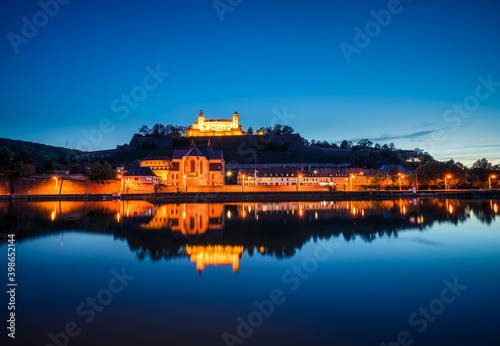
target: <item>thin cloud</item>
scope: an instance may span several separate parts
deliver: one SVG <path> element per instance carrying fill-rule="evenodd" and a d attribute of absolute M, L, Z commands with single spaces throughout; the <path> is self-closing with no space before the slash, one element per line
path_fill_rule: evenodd
<path fill-rule="evenodd" d="M 371 138 L 369 139 L 372 141 L 383 142 L 400 139 L 413 139 L 432 134 L 433 133 L 440 131 L 444 129 L 437 129 L 433 130 L 419 131 L 416 132 L 398 135 L 382 135 L 381 137 Z M 354 139 L 351 141 L 358 141 L 363 138 L 359 138 L 358 139 Z"/>

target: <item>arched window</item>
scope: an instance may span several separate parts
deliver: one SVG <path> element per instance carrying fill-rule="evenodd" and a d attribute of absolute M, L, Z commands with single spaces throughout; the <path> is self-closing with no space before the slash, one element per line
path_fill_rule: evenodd
<path fill-rule="evenodd" d="M 193 159 L 191 162 L 191 172 L 194 173 L 195 173 L 195 162 Z"/>

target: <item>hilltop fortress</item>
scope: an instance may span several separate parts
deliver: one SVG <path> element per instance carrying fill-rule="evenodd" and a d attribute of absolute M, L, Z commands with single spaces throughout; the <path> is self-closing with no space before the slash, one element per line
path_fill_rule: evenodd
<path fill-rule="evenodd" d="M 235 111 L 232 119 L 217 119 L 209 120 L 203 115 L 203 111 L 200 111 L 197 122 L 194 122 L 192 126 L 190 126 L 187 133 L 187 137 L 200 136 L 234 136 L 243 135 L 242 127 L 239 123 L 239 114 Z"/>

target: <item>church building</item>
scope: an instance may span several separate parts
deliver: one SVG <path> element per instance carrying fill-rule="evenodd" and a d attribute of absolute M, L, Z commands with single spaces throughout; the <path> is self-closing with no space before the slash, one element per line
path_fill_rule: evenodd
<path fill-rule="evenodd" d="M 197 186 L 219 186 L 224 185 L 225 165 L 222 150 L 200 150 L 193 144 L 189 150 L 175 150 L 171 159 L 169 173 L 167 177 L 167 185 L 180 187 Z M 209 149 L 211 147 L 209 141 Z"/>

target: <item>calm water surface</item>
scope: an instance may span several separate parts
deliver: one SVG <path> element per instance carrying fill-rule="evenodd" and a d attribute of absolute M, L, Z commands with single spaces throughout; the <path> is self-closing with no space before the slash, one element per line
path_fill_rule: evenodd
<path fill-rule="evenodd" d="M 16 234 L 16 342 L 6 337 L 6 321 L 2 330 L 2 340 L 20 345 L 392 345 L 500 345 L 500 229 L 498 219 L 499 200 L 398 199 L 388 201 L 202 204 L 151 204 L 145 201 L 0 203 L 1 253 L 4 282 L 7 283 L 7 234 Z M 2 320 L 8 319 L 8 296 L 3 293 Z"/>

